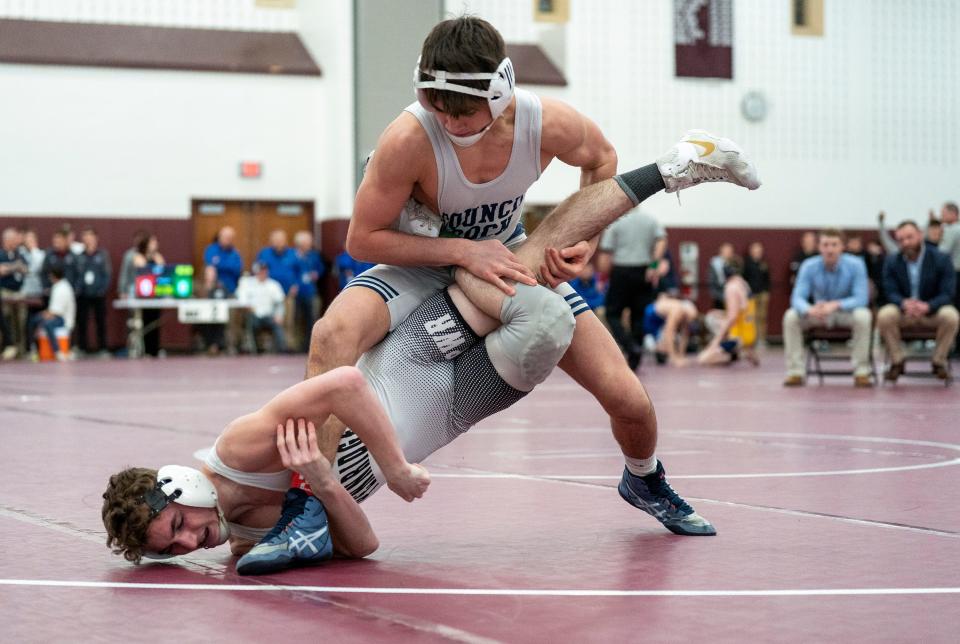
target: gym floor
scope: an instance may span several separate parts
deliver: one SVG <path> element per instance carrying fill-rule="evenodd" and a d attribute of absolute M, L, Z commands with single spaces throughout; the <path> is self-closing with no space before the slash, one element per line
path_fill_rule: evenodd
<path fill-rule="evenodd" d="M 0 426 L 3 437 L 3 484 L 0 488 L 0 634 L 4 641 L 268 641 L 447 641 L 606 642 L 629 638 L 644 641 L 955 641 L 960 628 L 960 440 L 957 435 L 958 390 L 927 380 L 903 380 L 896 386 L 856 391 L 845 376 L 795 390 L 782 389 L 783 356 L 770 350 L 758 368 L 672 369 L 645 364 L 639 372 L 657 408 L 660 426 L 659 454 L 675 489 L 718 528 L 718 537 L 678 537 L 620 499 L 615 489 L 623 464 L 601 408 L 561 372 L 516 406 L 484 422 L 426 462 L 434 480 L 425 497 L 410 506 L 384 488 L 364 504 L 383 545 L 366 561 L 340 561 L 263 578 L 238 577 L 226 547 L 137 568 L 107 550 L 98 511 L 108 475 L 128 465 L 193 464 L 231 418 L 251 410 L 302 376 L 303 357 L 204 358 L 4 365 L 0 373 Z"/>

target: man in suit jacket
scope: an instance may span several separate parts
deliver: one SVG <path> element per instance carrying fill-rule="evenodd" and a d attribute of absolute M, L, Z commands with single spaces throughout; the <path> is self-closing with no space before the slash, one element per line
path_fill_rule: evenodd
<path fill-rule="evenodd" d="M 911 326 L 936 329 L 936 345 L 932 358 L 933 373 L 946 380 L 948 354 L 960 320 L 957 308 L 952 305 L 956 279 L 950 258 L 924 242 L 923 236 L 916 222 L 906 220 L 899 224 L 894 234 L 900 251 L 887 257 L 884 267 L 883 276 L 884 287 L 889 304 L 881 308 L 878 314 L 878 327 L 889 353 L 891 365 L 884 377 L 889 381 L 895 381 L 903 372 L 905 355 L 900 334 L 901 327 Z"/>

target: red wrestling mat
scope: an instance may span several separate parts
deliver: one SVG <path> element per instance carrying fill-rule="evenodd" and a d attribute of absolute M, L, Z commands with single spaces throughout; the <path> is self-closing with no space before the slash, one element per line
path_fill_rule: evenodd
<path fill-rule="evenodd" d="M 960 439 L 956 434 L 957 389 L 904 380 L 895 388 L 854 390 L 844 377 L 798 390 L 781 389 L 782 357 L 774 351 L 759 369 L 642 368 L 641 375 L 656 405 L 661 429 L 659 451 L 674 487 L 719 529 L 714 538 L 677 537 L 622 501 L 614 490 L 623 464 L 600 407 L 561 372 L 525 400 L 474 429 L 426 463 L 435 479 L 425 498 L 409 506 L 385 489 L 363 505 L 380 537 L 381 549 L 368 560 L 342 562 L 260 578 L 238 577 L 225 547 L 165 564 L 133 566 L 108 553 L 99 518 L 100 499 L 108 474 L 128 465 L 197 464 L 194 453 L 209 446 L 227 421 L 260 405 L 302 375 L 302 358 L 197 359 L 4 365 L 0 373 L 0 410 L 4 472 L 0 498 L 0 632 L 6 642 L 81 640 L 294 641 L 612 641 L 629 638 L 646 641 L 954 641 L 960 628 Z"/>

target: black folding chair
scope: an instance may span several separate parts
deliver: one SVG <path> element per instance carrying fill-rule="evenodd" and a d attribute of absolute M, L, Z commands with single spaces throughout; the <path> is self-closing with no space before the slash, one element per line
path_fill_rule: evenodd
<path fill-rule="evenodd" d="M 904 370 L 899 377 L 938 379 L 936 375 L 929 366 L 933 352 L 925 348 L 920 350 L 911 350 L 910 345 L 914 343 L 925 343 L 936 339 L 936 329 L 923 327 L 909 326 L 901 328 L 901 339 L 907 348 L 904 358 Z M 946 366 L 947 376 L 943 381 L 944 386 L 950 386 L 954 380 L 952 362 L 948 353 Z M 890 367 L 889 351 L 885 351 L 884 372 Z M 921 369 L 917 363 L 926 362 L 926 369 Z M 889 381 L 883 380 L 892 385 L 897 381 Z M 909 368 L 912 361 L 914 365 L 914 370 Z"/>
<path fill-rule="evenodd" d="M 806 376 L 816 375 L 818 379 L 818 384 L 822 385 L 825 376 L 852 376 L 855 372 L 853 368 L 849 366 L 845 368 L 824 368 L 824 363 L 828 363 L 845 361 L 849 363 L 852 357 L 850 352 L 845 350 L 835 351 L 834 347 L 841 345 L 845 348 L 846 342 L 852 339 L 852 329 L 841 327 L 814 327 L 805 330 L 803 337 L 806 354 Z M 876 369 L 873 353 L 873 331 L 871 327 L 869 342 L 869 350 L 870 378 L 875 385 L 877 381 Z M 822 348 L 824 343 L 830 348 L 826 352 Z"/>

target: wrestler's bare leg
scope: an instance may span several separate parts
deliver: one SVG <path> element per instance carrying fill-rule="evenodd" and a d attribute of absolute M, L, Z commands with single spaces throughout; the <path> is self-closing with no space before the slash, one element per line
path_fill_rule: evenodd
<path fill-rule="evenodd" d="M 354 365 L 361 355 L 382 339 L 389 330 L 390 314 L 385 302 L 376 292 L 363 288 L 348 288 L 338 294 L 322 318 L 316 322 L 312 330 L 310 348 L 306 369 L 306 378 L 311 378 L 341 366 Z M 332 462 L 345 426 L 335 415 L 331 415 L 317 430 L 318 443 L 323 456 Z M 364 324 L 355 324 L 356 320 L 363 320 Z"/>

